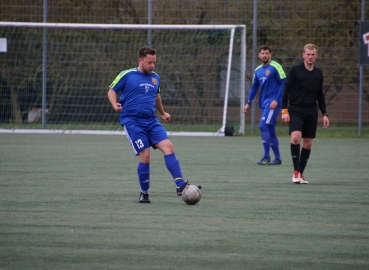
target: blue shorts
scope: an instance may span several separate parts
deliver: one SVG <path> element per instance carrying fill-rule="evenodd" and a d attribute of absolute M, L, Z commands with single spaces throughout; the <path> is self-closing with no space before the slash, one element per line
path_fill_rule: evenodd
<path fill-rule="evenodd" d="M 130 142 L 134 152 L 136 156 L 142 151 L 151 146 L 155 149 L 157 148 L 154 145 L 164 140 L 169 138 L 165 129 L 159 121 L 155 117 L 155 119 L 149 121 L 135 120 L 129 120 L 124 124 L 124 128 L 126 132 L 127 137 Z"/>
<path fill-rule="evenodd" d="M 263 108 L 262 113 L 261 120 L 260 118 L 260 123 L 265 122 L 265 124 L 272 126 L 276 126 L 276 121 L 278 117 L 279 113 L 281 109 L 280 107 L 274 108 L 276 109 L 270 109 L 268 106 L 267 108 Z"/>

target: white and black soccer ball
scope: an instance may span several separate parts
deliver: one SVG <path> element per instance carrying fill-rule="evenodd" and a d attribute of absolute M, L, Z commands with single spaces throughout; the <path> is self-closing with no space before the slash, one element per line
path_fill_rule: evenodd
<path fill-rule="evenodd" d="M 189 205 L 194 205 L 198 203 L 201 199 L 201 191 L 198 186 L 192 185 L 187 185 L 182 192 L 182 198 L 185 203 Z"/>

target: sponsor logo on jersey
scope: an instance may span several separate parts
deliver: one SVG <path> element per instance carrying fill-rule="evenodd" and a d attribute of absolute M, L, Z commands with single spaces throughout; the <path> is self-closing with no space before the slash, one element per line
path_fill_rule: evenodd
<path fill-rule="evenodd" d="M 154 89 L 156 87 L 152 85 L 147 83 L 143 83 L 145 84 L 140 84 L 140 87 L 144 87 L 146 91 L 145 90 L 145 94 L 146 92 L 147 94 L 150 89 L 150 87 Z"/>
<path fill-rule="evenodd" d="M 261 83 L 263 83 L 268 79 L 265 77 L 261 77 L 260 79 Z"/>

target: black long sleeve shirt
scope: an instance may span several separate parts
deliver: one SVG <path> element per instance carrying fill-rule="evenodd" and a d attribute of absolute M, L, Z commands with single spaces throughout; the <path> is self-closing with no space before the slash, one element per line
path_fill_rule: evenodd
<path fill-rule="evenodd" d="M 288 106 L 299 107 L 302 109 L 305 108 L 316 108 L 317 104 L 317 101 L 322 114 L 326 114 L 326 107 L 324 95 L 323 90 L 323 72 L 318 68 L 314 66 L 314 69 L 310 71 L 306 69 L 304 63 L 302 63 L 292 67 L 289 71 L 286 78 L 284 90 L 282 100 L 282 108 L 288 108 Z"/>

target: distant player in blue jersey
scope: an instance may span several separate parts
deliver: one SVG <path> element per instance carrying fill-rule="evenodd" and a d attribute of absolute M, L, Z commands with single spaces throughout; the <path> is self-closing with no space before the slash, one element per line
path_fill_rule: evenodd
<path fill-rule="evenodd" d="M 262 45 L 259 49 L 259 57 L 262 62 L 262 65 L 258 66 L 255 70 L 252 86 L 246 104 L 243 108 L 243 112 L 246 113 L 257 93 L 260 87 L 259 107 L 262 111 L 262 113 L 259 125 L 264 150 L 264 154 L 261 160 L 256 163 L 260 165 L 278 165 L 282 164 L 282 161 L 279 149 L 279 142 L 276 133 L 276 121 L 282 106 L 282 97 L 284 86 L 286 76 L 281 65 L 275 61 L 271 60 L 272 56 L 272 50 L 270 46 Z M 270 155 L 270 148 L 272 148 L 275 158 L 272 162 L 271 160 Z"/>
<path fill-rule="evenodd" d="M 174 152 L 174 148 L 164 128 L 157 118 L 155 112 L 157 108 L 163 120 L 168 123 L 171 119 L 169 114 L 165 112 L 161 101 L 160 90 L 160 76 L 153 71 L 156 63 L 156 50 L 149 47 L 142 47 L 138 52 L 138 67 L 122 71 L 111 84 L 108 93 L 108 98 L 115 111 L 120 113 L 120 123 L 124 128 L 135 154 L 139 156 L 139 161 L 137 170 L 140 189 L 139 203 L 150 203 L 149 197 L 150 179 L 150 147 L 163 151 L 165 163 L 175 182 L 177 195 L 180 197 L 185 186 L 189 184 L 183 177 L 181 168 Z M 119 103 L 117 101 L 118 93 L 120 93 Z"/>

